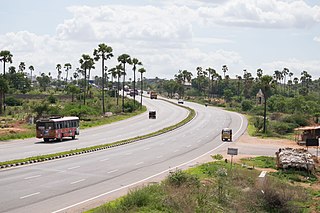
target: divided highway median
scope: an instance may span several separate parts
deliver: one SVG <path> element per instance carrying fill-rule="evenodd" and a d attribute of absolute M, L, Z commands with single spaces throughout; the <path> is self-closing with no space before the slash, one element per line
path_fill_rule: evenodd
<path fill-rule="evenodd" d="M 118 141 L 112 143 L 104 144 L 88 147 L 67 151 L 56 153 L 44 155 L 35 156 L 22 159 L 10 160 L 11 161 L 0 162 L 0 169 L 13 167 L 30 164 L 51 160 L 77 155 L 97 151 L 114 147 L 135 142 L 162 134 L 163 134 L 178 128 L 184 125 L 190 121 L 194 118 L 196 114 L 194 110 L 188 107 L 177 104 L 164 99 L 160 99 L 162 100 L 186 109 L 189 110 L 189 115 L 184 119 L 176 124 L 148 134 Z"/>

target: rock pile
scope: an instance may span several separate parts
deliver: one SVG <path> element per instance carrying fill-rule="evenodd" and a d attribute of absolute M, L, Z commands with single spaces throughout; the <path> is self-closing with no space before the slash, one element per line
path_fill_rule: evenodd
<path fill-rule="evenodd" d="M 284 169 L 291 168 L 302 170 L 303 169 L 309 171 L 314 171 L 315 167 L 315 163 L 312 157 L 312 154 L 307 151 L 308 150 L 302 149 L 284 148 L 280 148 L 278 152 L 276 152 L 276 155 L 277 167 L 280 168 Z"/>

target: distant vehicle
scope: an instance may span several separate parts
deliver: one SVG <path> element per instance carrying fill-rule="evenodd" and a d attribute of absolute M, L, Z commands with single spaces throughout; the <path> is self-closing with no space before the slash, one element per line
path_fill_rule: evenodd
<path fill-rule="evenodd" d="M 184 103 L 183 99 L 178 99 L 178 104 L 183 104 Z"/>
<path fill-rule="evenodd" d="M 130 91 L 129 95 L 132 96 L 135 94 L 136 95 L 138 95 L 138 93 L 139 95 L 138 90 L 133 91 L 135 90 L 130 90 Z"/>
<path fill-rule="evenodd" d="M 155 91 L 151 91 L 150 94 L 150 99 L 157 99 L 157 93 Z"/>
<path fill-rule="evenodd" d="M 149 113 L 149 119 L 156 119 L 156 111 L 154 110 L 150 110 Z"/>
<path fill-rule="evenodd" d="M 232 129 L 228 128 L 224 128 L 223 130 L 222 128 L 221 137 L 222 141 L 228 140 L 226 141 L 232 141 Z"/>
<path fill-rule="evenodd" d="M 55 140 L 62 141 L 63 136 L 64 137 L 70 137 L 74 140 L 76 135 L 79 135 L 79 118 L 77 117 L 67 117 L 55 116 L 57 117 L 53 117 L 45 119 L 40 119 L 36 121 L 36 137 L 39 138 L 43 138 L 44 141 L 47 142 L 51 140 Z"/>

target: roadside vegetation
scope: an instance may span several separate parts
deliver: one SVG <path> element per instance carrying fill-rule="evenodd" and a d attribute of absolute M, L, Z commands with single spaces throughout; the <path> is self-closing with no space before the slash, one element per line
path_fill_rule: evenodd
<path fill-rule="evenodd" d="M 320 190 L 312 187 L 319 184 L 320 171 L 319 170 L 314 174 L 310 174 L 304 171 L 299 172 L 276 170 L 268 173 L 264 180 L 258 177 L 262 169 L 273 167 L 275 159 L 268 157 L 257 157 L 259 158 L 243 159 L 244 162 L 252 162 L 259 170 L 244 166 L 240 164 L 233 164 L 232 169 L 230 163 L 227 163 L 223 160 L 218 160 L 189 169 L 185 171 L 177 170 L 171 172 L 165 180 L 158 184 L 153 184 L 131 190 L 127 195 L 96 208 L 89 211 L 90 213 L 137 212 L 318 212 L 320 209 L 319 198 Z M 309 183 L 304 185 L 301 183 Z"/>
<path fill-rule="evenodd" d="M 263 69 L 257 69 L 255 78 L 253 73 L 246 70 L 232 78 L 228 75 L 229 71 L 227 65 L 223 65 L 220 74 L 216 69 L 198 67 L 195 69 L 196 75 L 187 70 L 179 70 L 172 80 L 165 80 L 157 79 L 157 83 L 153 84 L 154 88 L 164 96 L 172 98 L 182 98 L 202 104 L 226 108 L 226 109 L 239 112 L 247 115 L 249 119 L 250 135 L 254 136 L 271 137 L 286 137 L 292 139 L 294 138 L 294 129 L 301 126 L 316 125 L 320 123 L 320 84 L 320 79 L 313 80 L 311 75 L 306 71 L 301 71 L 300 75 L 295 75 L 287 68 L 283 68 L 282 71 L 275 70 L 273 75 L 265 75 Z"/>

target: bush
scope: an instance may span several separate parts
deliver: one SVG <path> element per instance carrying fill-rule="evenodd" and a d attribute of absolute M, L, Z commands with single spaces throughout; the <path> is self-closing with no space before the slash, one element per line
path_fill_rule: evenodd
<path fill-rule="evenodd" d="M 249 111 L 253 108 L 253 104 L 252 101 L 248 100 L 243 100 L 241 104 L 241 107 L 242 111 Z"/>
<path fill-rule="evenodd" d="M 131 99 L 127 100 L 126 100 L 124 104 L 124 111 L 126 112 L 130 112 L 130 113 L 136 110 L 140 105 L 138 102 Z"/>
<path fill-rule="evenodd" d="M 55 104 L 57 102 L 57 98 L 52 94 L 50 94 L 50 96 L 48 98 L 49 103 L 51 104 Z"/>
<path fill-rule="evenodd" d="M 12 97 L 7 97 L 6 100 L 6 105 L 9 106 L 22 106 L 23 102 L 22 100 Z"/>
<path fill-rule="evenodd" d="M 276 122 L 269 123 L 272 125 L 270 125 L 270 129 L 278 134 L 283 135 L 288 133 L 292 133 L 294 128 L 299 127 L 296 124 L 281 122 L 276 121 Z"/>
<path fill-rule="evenodd" d="M 263 129 L 264 121 L 263 117 L 257 116 L 251 118 L 251 122 L 252 122 L 257 131 L 261 131 Z"/>
<path fill-rule="evenodd" d="M 183 185 L 190 185 L 199 186 L 200 182 L 198 178 L 195 176 L 187 173 L 180 170 L 176 170 L 178 171 L 172 172 L 170 173 L 167 180 L 169 184 L 174 186 L 179 187 Z"/>
<path fill-rule="evenodd" d="M 284 122 L 295 124 L 298 126 L 305 126 L 309 125 L 308 118 L 308 116 L 300 114 L 292 114 L 294 115 L 289 115 L 284 117 L 282 120 Z"/>

